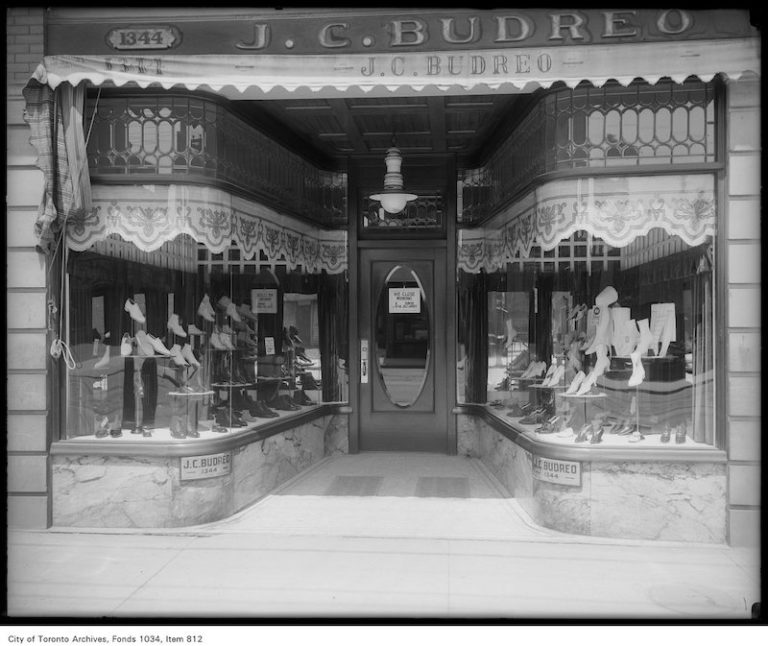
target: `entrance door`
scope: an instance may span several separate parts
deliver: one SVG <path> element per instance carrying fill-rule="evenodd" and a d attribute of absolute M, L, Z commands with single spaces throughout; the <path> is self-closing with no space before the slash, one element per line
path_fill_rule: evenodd
<path fill-rule="evenodd" d="M 360 450 L 417 451 L 448 453 L 448 432 L 446 344 L 446 256 L 444 248 L 393 248 L 362 249 L 360 253 L 360 293 L 358 318 L 361 353 L 359 404 Z"/>

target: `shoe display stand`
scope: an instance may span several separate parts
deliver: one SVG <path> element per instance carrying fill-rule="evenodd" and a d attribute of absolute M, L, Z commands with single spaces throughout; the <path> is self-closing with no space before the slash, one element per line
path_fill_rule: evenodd
<path fill-rule="evenodd" d="M 168 393 L 171 398 L 171 414 L 170 429 L 171 437 L 175 439 L 185 439 L 189 437 L 195 438 L 199 437 L 200 407 L 210 404 L 210 399 L 214 394 L 213 390 L 207 391 L 174 391 Z"/>
<path fill-rule="evenodd" d="M 591 392 L 582 395 L 576 394 L 558 393 L 559 396 L 569 401 L 578 401 L 582 403 L 581 411 L 584 416 L 580 419 L 576 417 L 576 410 L 574 410 L 571 419 L 571 423 L 574 428 L 579 427 L 587 423 L 599 414 L 602 410 L 591 415 L 589 413 L 590 406 L 601 400 L 603 400 L 608 396 L 602 392 Z"/>
<path fill-rule="evenodd" d="M 568 387 L 564 385 L 556 385 L 552 386 L 539 384 L 532 384 L 529 387 L 534 394 L 533 401 L 535 408 L 545 408 L 549 415 L 554 415 L 556 411 L 557 402 L 556 397 L 560 390 L 564 390 Z"/>

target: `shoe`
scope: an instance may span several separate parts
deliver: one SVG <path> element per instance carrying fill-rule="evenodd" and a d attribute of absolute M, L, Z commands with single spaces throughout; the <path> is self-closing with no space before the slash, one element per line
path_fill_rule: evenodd
<path fill-rule="evenodd" d="M 140 323 L 145 323 L 146 320 L 139 307 L 139 305 L 132 299 L 130 298 L 125 301 L 124 310 L 129 313 L 132 319 Z"/>
<path fill-rule="evenodd" d="M 671 434 L 671 431 L 669 425 L 666 425 L 660 437 L 661 444 L 662 443 L 669 443 Z"/>
<path fill-rule="evenodd" d="M 143 437 L 147 438 L 151 438 L 152 436 L 152 429 L 147 427 L 142 427 L 142 433 Z"/>
<path fill-rule="evenodd" d="M 635 443 L 641 441 L 645 439 L 645 437 L 639 430 L 635 430 L 631 435 L 629 439 L 630 444 L 631 443 Z"/>
<path fill-rule="evenodd" d="M 143 330 L 138 330 L 136 333 L 136 343 L 139 356 L 154 356 L 155 353 L 153 345 L 151 344 L 147 335 Z"/>
<path fill-rule="evenodd" d="M 222 340 L 220 332 L 214 331 L 210 337 L 210 343 L 212 347 L 216 350 L 227 350 L 227 348 L 224 344 Z"/>
<path fill-rule="evenodd" d="M 296 390 L 293 396 L 293 401 L 299 405 L 310 406 L 317 404 L 306 395 L 304 391 Z"/>
<path fill-rule="evenodd" d="M 521 417 L 526 415 L 532 408 L 532 404 L 529 402 L 522 404 L 516 403 L 512 405 L 508 416 L 513 417 Z"/>
<path fill-rule="evenodd" d="M 133 346 L 131 337 L 125 332 L 122 339 L 120 349 L 121 347 L 121 356 L 130 356 L 133 351 Z"/>
<path fill-rule="evenodd" d="M 548 420 L 541 426 L 535 430 L 536 433 L 543 434 L 549 434 L 557 432 L 557 424 L 560 418 L 556 416 Z"/>
<path fill-rule="evenodd" d="M 196 358 L 189 343 L 186 343 L 181 349 L 181 356 L 191 365 L 196 367 L 200 367 L 200 363 Z"/>
<path fill-rule="evenodd" d="M 106 437 L 109 433 L 109 421 L 108 417 L 104 416 L 99 416 L 97 415 L 95 419 L 95 438 L 101 438 Z"/>
<path fill-rule="evenodd" d="M 554 387 L 559 385 L 564 375 L 565 369 L 564 365 L 559 365 L 554 372 L 547 383 L 547 386 Z"/>
<path fill-rule="evenodd" d="M 164 356 L 170 356 L 170 350 L 164 346 L 161 340 L 151 334 L 147 334 L 147 340 L 152 346 L 155 352 Z"/>
<path fill-rule="evenodd" d="M 290 338 L 293 342 L 303 346 L 304 344 L 302 340 L 300 339 L 298 330 L 295 326 L 291 325 L 288 330 Z"/>
<path fill-rule="evenodd" d="M 215 320 L 214 315 L 215 313 L 210 303 L 209 297 L 206 293 L 203 298 L 198 308 L 197 312 L 200 317 L 210 322 L 214 322 Z"/>
<path fill-rule="evenodd" d="M 195 327 L 194 323 L 190 323 L 188 326 L 187 331 L 189 335 L 202 335 L 205 333 L 196 326 Z"/>
<path fill-rule="evenodd" d="M 186 437 L 197 438 L 201 437 L 197 429 L 193 429 L 189 428 L 191 429 L 187 429 Z"/>
<path fill-rule="evenodd" d="M 226 315 L 234 321 L 241 322 L 242 320 L 238 312 L 236 305 L 227 297 L 223 297 L 218 301 L 217 305 L 223 309 L 225 309 Z M 222 307 L 222 303 L 226 298 L 226 303 L 224 307 Z"/>
<path fill-rule="evenodd" d="M 287 395 L 279 395 L 271 400 L 269 403 L 270 407 L 271 407 L 277 410 L 292 411 L 299 410 L 301 407 L 293 403 Z"/>
<path fill-rule="evenodd" d="M 241 318 L 245 318 L 253 321 L 257 321 L 258 317 L 256 316 L 246 304 L 241 304 L 237 309 L 238 313 L 240 314 Z"/>
<path fill-rule="evenodd" d="M 553 375 L 557 368 L 557 364 L 553 363 L 546 372 L 544 378 L 541 385 L 549 385 L 549 381 L 550 379 Z"/>
<path fill-rule="evenodd" d="M 110 346 L 106 345 L 105 347 L 105 351 L 102 357 L 94 364 L 94 368 L 99 369 L 104 367 L 109 364 L 110 356 Z"/>
<path fill-rule="evenodd" d="M 579 431 L 575 438 L 576 443 L 587 441 L 590 437 L 592 433 L 592 427 L 591 423 L 585 423 Z"/>
<path fill-rule="evenodd" d="M 602 428 L 598 431 L 593 433 L 591 438 L 590 441 L 591 444 L 596 444 L 601 442 L 602 441 L 602 437 L 604 430 L 604 428 Z"/>
<path fill-rule="evenodd" d="M 565 394 L 575 394 L 578 390 L 586 376 L 583 371 L 579 371 L 574 378 L 571 383 Z"/>
<path fill-rule="evenodd" d="M 264 403 L 260 401 L 256 401 L 249 409 L 252 414 L 258 417 L 267 418 L 272 418 L 279 417 L 278 413 L 271 409 Z"/>
<path fill-rule="evenodd" d="M 675 444 L 681 444 L 686 442 L 686 428 L 685 424 L 681 424 L 675 428 Z"/>
<path fill-rule="evenodd" d="M 187 335 L 181 327 L 178 315 L 176 314 L 172 314 L 167 323 L 167 329 L 171 331 L 175 335 L 185 338 Z"/>
<path fill-rule="evenodd" d="M 520 420 L 520 423 L 525 424 L 536 424 L 540 423 L 544 421 L 545 413 L 544 409 L 537 409 L 525 417 Z"/>
<path fill-rule="evenodd" d="M 110 437 L 115 438 L 122 437 L 122 430 L 119 428 L 115 429 L 111 429 L 109 432 Z"/>
<path fill-rule="evenodd" d="M 314 378 L 312 374 L 307 372 L 301 375 L 302 389 L 307 391 L 318 390 L 318 382 Z"/>
<path fill-rule="evenodd" d="M 170 351 L 170 356 L 173 362 L 177 365 L 182 367 L 186 367 L 189 365 L 183 356 L 182 357 L 181 348 L 178 344 L 174 344 Z"/>
<path fill-rule="evenodd" d="M 233 344 L 231 336 L 222 332 L 220 335 L 220 340 L 227 350 L 236 350 L 236 346 Z"/>

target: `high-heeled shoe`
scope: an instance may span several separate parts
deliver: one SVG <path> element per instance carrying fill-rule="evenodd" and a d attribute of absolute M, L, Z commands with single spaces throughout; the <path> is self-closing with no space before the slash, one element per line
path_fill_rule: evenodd
<path fill-rule="evenodd" d="M 685 443 L 687 438 L 686 427 L 683 423 L 675 428 L 675 443 L 680 444 Z"/>
<path fill-rule="evenodd" d="M 575 394 L 585 379 L 586 375 L 583 371 L 579 371 L 575 376 L 567 390 L 565 394 Z"/>
<path fill-rule="evenodd" d="M 663 443 L 669 443 L 671 435 L 671 430 L 668 424 L 667 424 L 661 434 L 660 438 L 660 442 Z"/>
<path fill-rule="evenodd" d="M 601 442 L 602 441 L 602 437 L 604 430 L 604 428 L 600 428 L 597 432 L 593 432 L 590 442 L 592 444 L 596 444 Z"/>
<path fill-rule="evenodd" d="M 592 432 L 592 427 L 591 423 L 587 423 L 583 425 L 574 439 L 574 441 L 578 443 L 587 441 L 589 439 Z"/>

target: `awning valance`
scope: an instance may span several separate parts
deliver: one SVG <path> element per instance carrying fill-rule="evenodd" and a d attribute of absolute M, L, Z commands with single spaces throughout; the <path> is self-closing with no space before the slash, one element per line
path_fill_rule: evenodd
<path fill-rule="evenodd" d="M 146 252 L 154 251 L 181 234 L 187 234 L 203 244 L 213 253 L 222 253 L 234 242 L 240 249 L 244 259 L 252 258 L 261 251 L 270 263 L 285 262 L 290 269 L 301 267 L 308 272 L 340 273 L 347 269 L 347 231 L 324 230 L 279 214 L 264 206 L 214 188 L 192 185 L 96 186 L 92 187 L 92 210 L 73 214 L 67 219 L 66 236 L 68 247 L 79 252 L 89 248 L 95 243 L 115 234 Z"/>
<path fill-rule="evenodd" d="M 729 38 L 725 39 L 604 45 L 446 51 L 328 55 L 144 55 L 63 55 L 46 57 L 34 73 L 35 80 L 55 88 L 64 81 L 74 85 L 86 81 L 94 85 L 154 87 L 210 90 L 230 97 L 241 98 L 268 94 L 272 97 L 296 95 L 307 91 L 320 94 L 393 92 L 408 89 L 426 93 L 452 91 L 520 91 L 527 87 L 548 87 L 559 80 L 572 87 L 585 80 L 600 86 L 611 79 L 627 84 L 640 77 L 653 84 L 664 76 L 680 82 L 693 74 L 706 82 L 719 73 L 735 79 L 747 72 L 760 73 L 759 40 L 755 38 Z"/>
<path fill-rule="evenodd" d="M 715 234 L 716 222 L 715 177 L 711 173 L 663 176 L 624 176 L 558 180 L 538 187 L 481 227 L 459 230 L 458 268 L 471 273 L 496 271 L 512 260 L 528 257 L 534 244 L 547 252 L 579 230 L 583 230 L 615 247 L 625 247 L 638 237 L 648 234 L 653 228 L 661 228 L 671 235 L 677 235 L 689 246 L 699 245 Z"/>

